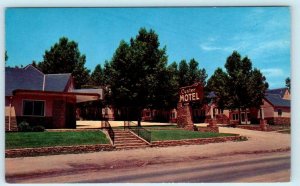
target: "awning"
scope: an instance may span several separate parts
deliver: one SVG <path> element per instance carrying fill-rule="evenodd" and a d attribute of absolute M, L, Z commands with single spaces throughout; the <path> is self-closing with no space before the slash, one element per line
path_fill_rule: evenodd
<path fill-rule="evenodd" d="M 13 91 L 13 95 L 41 95 L 46 96 L 44 95 L 51 96 L 58 96 L 67 97 L 71 97 L 75 96 L 76 98 L 76 103 L 78 103 L 90 101 L 100 100 L 100 95 L 97 93 L 92 93 L 74 92 L 61 92 L 49 91 L 31 90 L 26 90 L 18 89 Z"/>

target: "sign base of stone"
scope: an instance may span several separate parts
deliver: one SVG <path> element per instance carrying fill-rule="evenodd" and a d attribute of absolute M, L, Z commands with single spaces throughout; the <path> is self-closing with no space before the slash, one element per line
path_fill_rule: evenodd
<path fill-rule="evenodd" d="M 262 131 L 267 131 L 267 120 L 263 119 L 261 119 L 260 122 L 260 127 Z"/>
<path fill-rule="evenodd" d="M 209 125 L 207 126 L 212 127 L 216 127 L 217 125 L 217 120 L 215 119 L 213 119 L 209 121 Z"/>
<path fill-rule="evenodd" d="M 192 116 L 191 107 L 189 104 L 190 103 L 183 103 L 179 102 L 177 105 L 177 114 L 178 112 L 177 121 L 177 126 L 180 128 L 185 128 L 183 129 L 194 131 L 194 125 L 192 120 Z"/>

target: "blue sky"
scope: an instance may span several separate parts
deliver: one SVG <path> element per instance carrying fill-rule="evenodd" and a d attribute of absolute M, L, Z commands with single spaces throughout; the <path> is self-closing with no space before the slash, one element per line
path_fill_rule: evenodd
<path fill-rule="evenodd" d="M 237 50 L 242 56 L 247 56 L 252 60 L 253 66 L 260 69 L 267 78 L 270 88 L 285 87 L 285 78 L 290 76 L 290 11 L 288 7 L 210 7 L 203 8 L 194 8 L 10 8 L 6 9 L 5 20 L 6 48 L 9 58 L 6 64 L 10 66 L 21 65 L 25 66 L 33 61 L 39 61 L 43 60 L 43 54 L 63 36 L 78 42 L 80 51 L 87 56 L 86 67 L 92 71 L 97 64 L 103 64 L 105 60 L 110 60 L 122 39 L 128 42 L 131 37 L 135 37 L 141 27 L 154 30 L 159 36 L 161 47 L 166 46 L 169 64 L 174 61 L 178 62 L 183 59 L 189 60 L 193 57 L 200 63 L 200 67 L 206 69 L 210 77 L 218 66 L 223 68 L 227 57 L 231 54 L 233 50 Z"/>

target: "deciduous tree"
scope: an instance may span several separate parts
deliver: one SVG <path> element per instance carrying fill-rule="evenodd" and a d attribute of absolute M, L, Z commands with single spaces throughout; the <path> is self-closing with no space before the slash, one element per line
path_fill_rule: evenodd
<path fill-rule="evenodd" d="M 74 80 L 76 89 L 80 87 L 88 82 L 89 78 L 89 70 L 84 66 L 86 61 L 86 57 L 79 52 L 78 44 L 74 41 L 70 41 L 65 37 L 59 38 L 59 42 L 54 44 L 50 49 L 45 51 L 42 62 L 38 63 L 37 67 L 45 73 L 72 73 Z"/>
<path fill-rule="evenodd" d="M 141 110 L 147 107 L 155 107 L 158 100 L 163 98 L 158 94 L 158 90 L 162 90 L 165 85 L 165 79 L 164 74 L 166 71 L 167 59 L 166 52 L 166 48 L 159 48 L 160 44 L 158 39 L 158 35 L 152 30 L 147 31 L 145 28 L 140 29 L 138 34 L 135 38 L 131 38 L 130 43 L 123 41 L 121 41 L 109 65 L 108 64 L 110 73 L 109 84 L 111 89 L 114 106 L 131 108 L 131 111 L 135 111 L 137 120 L 139 125 L 141 120 Z"/>
<path fill-rule="evenodd" d="M 267 84 L 266 79 L 259 70 L 255 68 L 253 70 L 251 60 L 247 57 L 242 58 L 240 54 L 235 50 L 227 59 L 225 64 L 226 72 L 224 72 L 219 68 L 215 71 L 214 75 L 209 79 L 208 84 L 209 89 L 215 92 L 218 97 L 218 104 L 222 107 L 232 109 L 239 109 L 239 123 L 241 123 L 241 119 L 240 114 L 242 110 L 249 108 L 259 108 L 262 103 L 265 91 L 268 87 L 268 82 Z"/>

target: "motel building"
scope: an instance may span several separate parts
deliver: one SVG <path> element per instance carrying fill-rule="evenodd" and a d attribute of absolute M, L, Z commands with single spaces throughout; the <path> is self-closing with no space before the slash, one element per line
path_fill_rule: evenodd
<path fill-rule="evenodd" d="M 102 88 L 96 89 L 74 89 L 74 83 L 71 74 L 64 73 L 62 74 L 44 74 L 32 65 L 29 65 L 23 68 L 15 68 L 5 67 L 5 131 L 17 131 L 17 124 L 25 121 L 31 125 L 41 125 L 48 129 L 61 128 L 76 128 L 76 120 L 83 119 L 104 120 L 123 120 L 127 117 L 124 110 L 115 108 L 111 105 L 104 105 L 105 101 L 103 90 Z M 213 92 L 208 93 L 206 98 L 210 101 L 205 104 L 200 104 L 196 101 L 203 98 L 197 94 L 198 90 L 187 89 L 183 92 L 179 92 L 179 101 L 184 102 L 192 101 L 191 107 L 192 109 L 192 118 L 194 123 L 208 123 L 215 118 L 218 124 L 229 124 L 238 123 L 240 116 L 243 124 L 259 124 L 260 118 L 266 119 L 268 124 L 290 124 L 290 91 L 286 88 L 266 90 L 261 109 L 255 109 L 249 108 L 242 111 L 239 117 L 238 110 L 223 110 L 219 109 L 215 101 L 216 97 Z M 142 112 L 142 121 L 176 123 L 178 115 L 176 108 L 168 109 L 160 109 L 160 110 L 145 108 Z M 87 102 L 92 103 L 90 107 L 82 106 Z M 89 118 L 84 115 L 94 115 Z"/>
<path fill-rule="evenodd" d="M 64 73 L 62 74 L 44 74 L 36 68 L 31 65 L 29 65 L 23 68 L 15 68 L 5 67 L 5 131 L 17 131 L 17 125 L 23 121 L 25 121 L 31 125 L 41 125 L 47 128 L 76 128 L 76 104 L 84 102 L 99 100 L 103 99 L 103 89 L 74 89 L 74 83 L 71 74 Z"/>

